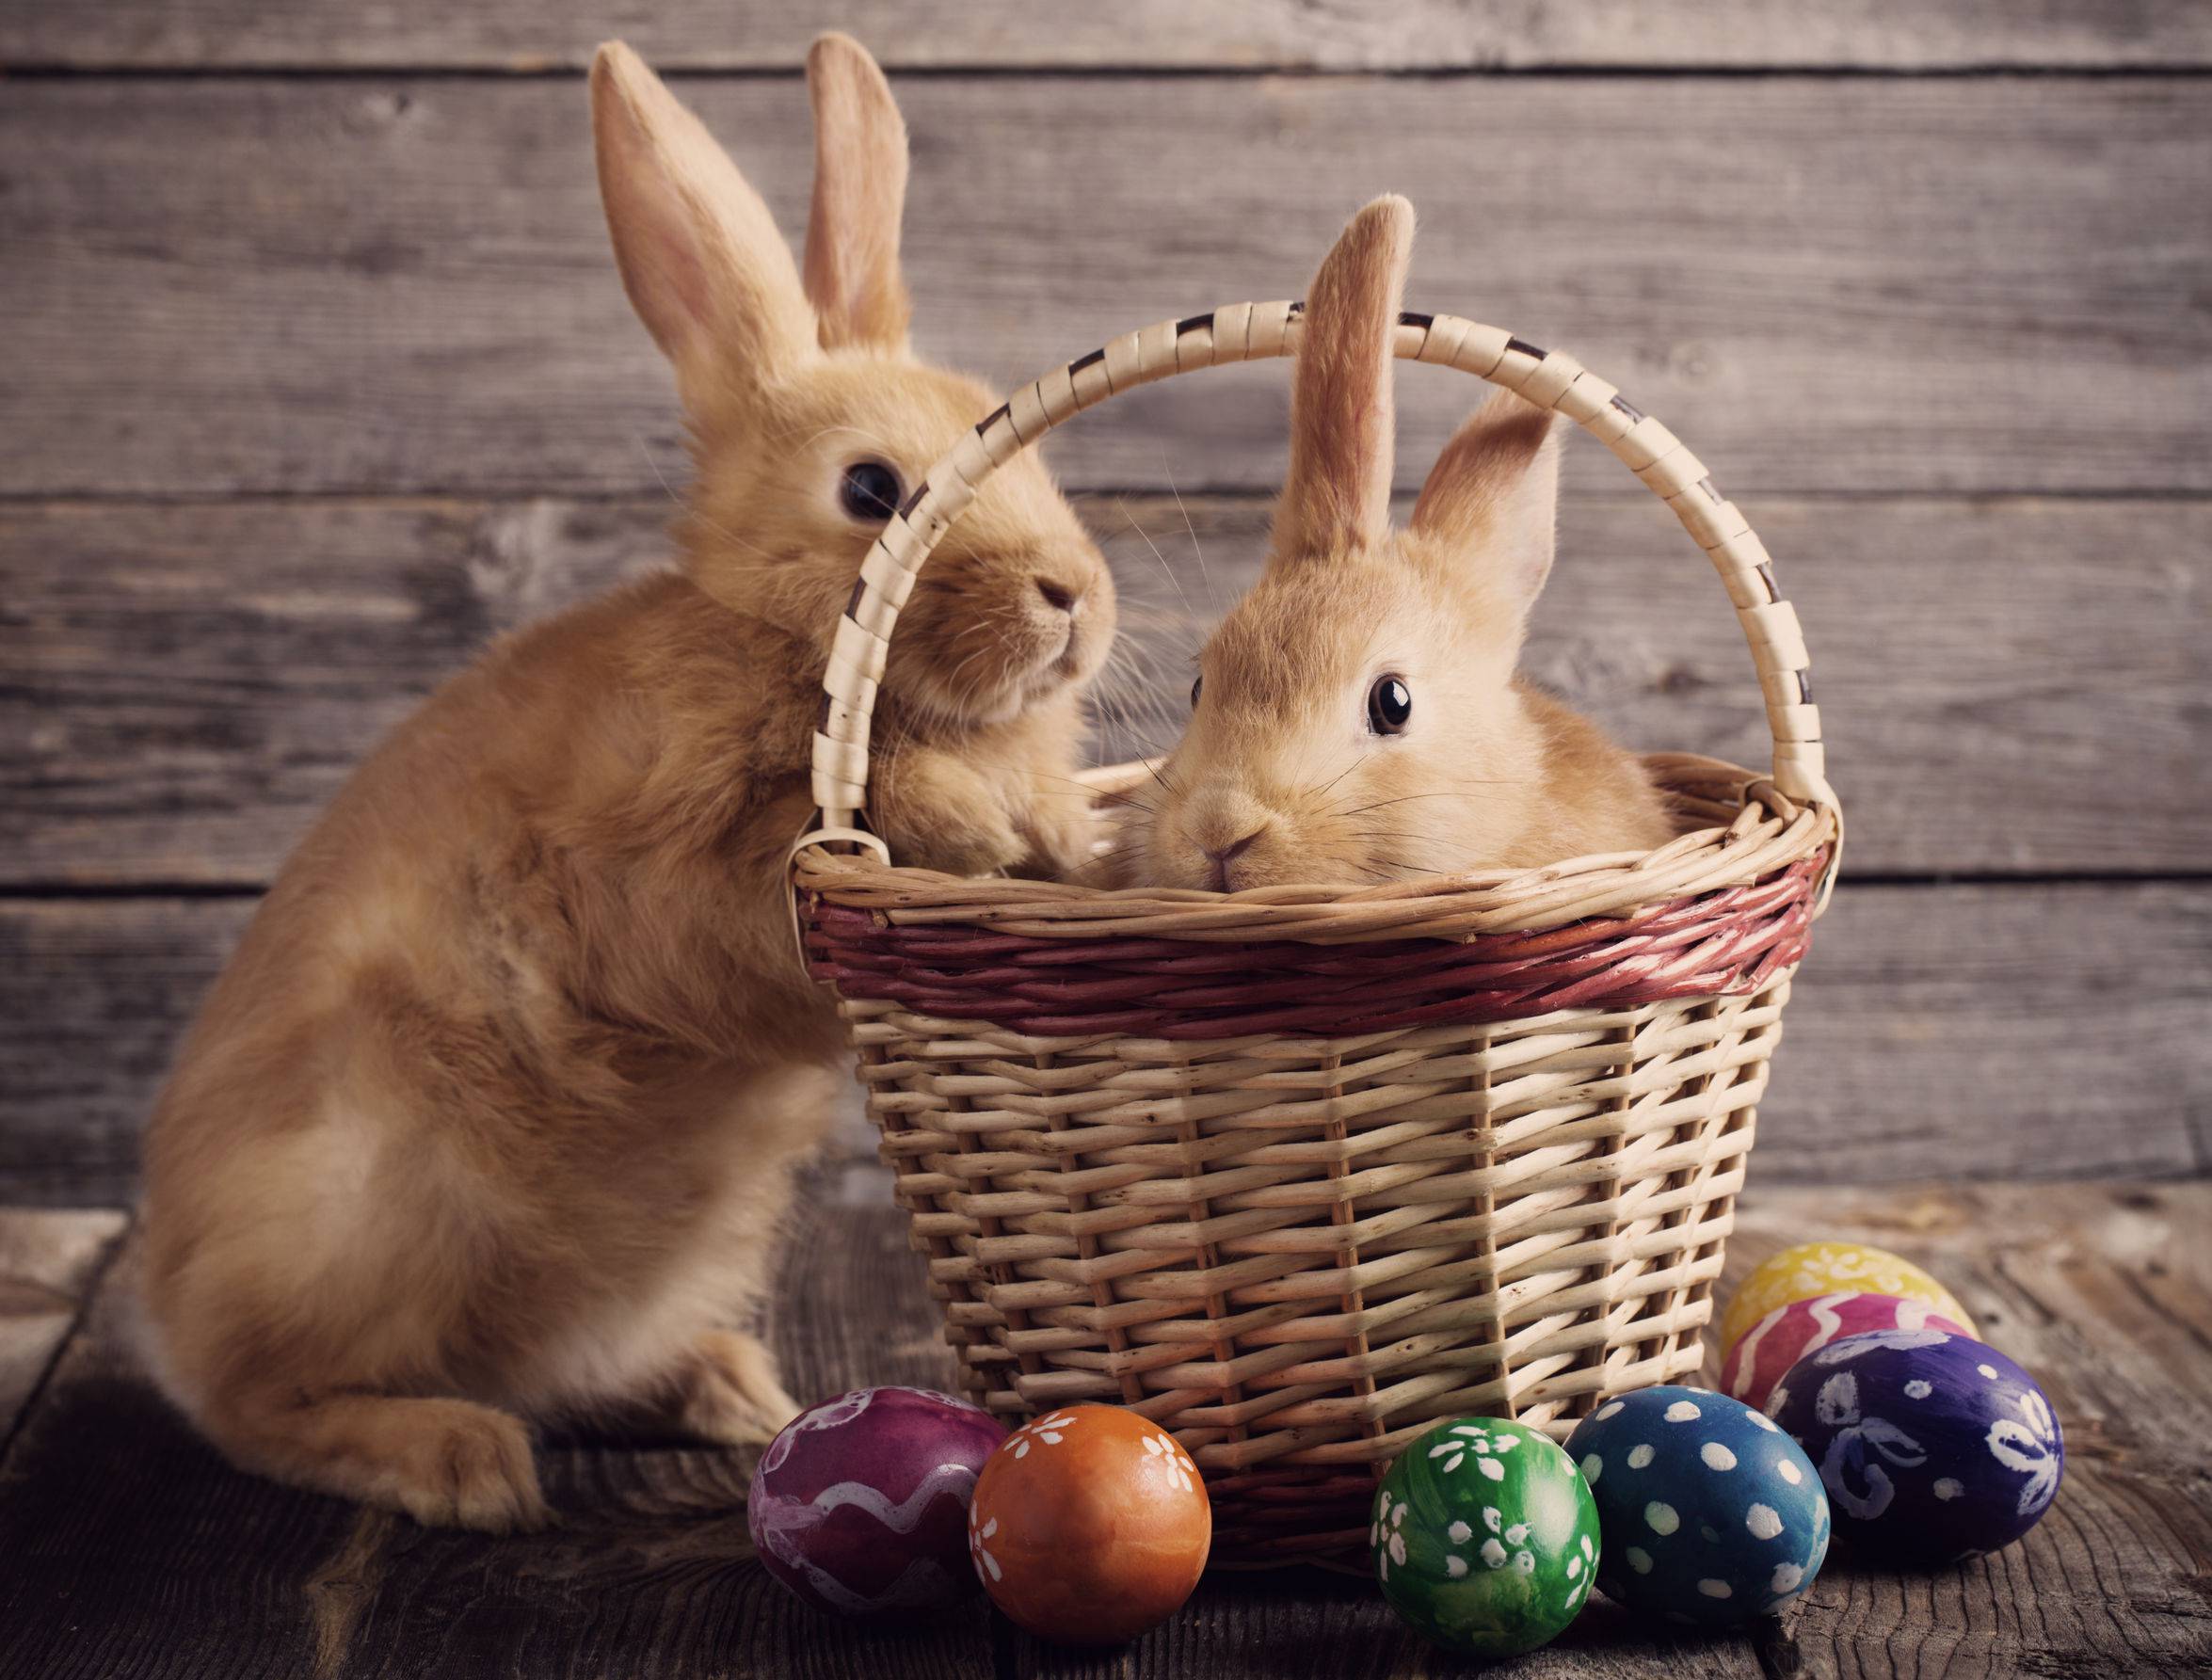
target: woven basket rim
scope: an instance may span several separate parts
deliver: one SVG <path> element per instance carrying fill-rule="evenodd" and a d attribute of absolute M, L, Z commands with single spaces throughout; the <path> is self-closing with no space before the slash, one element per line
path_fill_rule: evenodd
<path fill-rule="evenodd" d="M 1158 888 L 1110 888 L 1014 877 L 970 878 L 890 863 L 868 852 L 842 853 L 804 842 L 793 859 L 803 916 L 816 900 L 881 916 L 891 922 L 969 925 L 1035 936 L 1081 940 L 1141 936 L 1210 942 L 1279 939 L 1321 943 L 1421 938 L 1469 940 L 1486 934 L 1539 932 L 1595 919 L 1627 918 L 1646 905 L 1761 881 L 1835 844 L 1839 824 L 1833 808 L 1792 801 L 1761 774 L 1697 754 L 1655 754 L 1644 757 L 1646 768 L 1695 826 L 1651 852 L 1594 855 L 1531 868 L 1418 876 L 1376 886 L 1277 886 L 1233 892 Z M 1109 801 L 1118 779 L 1145 774 L 1141 766 L 1115 766 L 1095 777 Z"/>

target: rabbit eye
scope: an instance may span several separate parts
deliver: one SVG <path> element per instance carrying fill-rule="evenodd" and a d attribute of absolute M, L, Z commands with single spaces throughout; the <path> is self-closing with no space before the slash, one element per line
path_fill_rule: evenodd
<path fill-rule="evenodd" d="M 873 524 L 885 522 L 896 512 L 902 496 L 901 479 L 895 470 L 880 460 L 863 459 L 845 467 L 840 486 L 840 500 L 844 512 L 856 520 Z"/>
<path fill-rule="evenodd" d="M 1377 735 L 1396 734 L 1403 730 L 1410 717 L 1413 703 L 1410 690 L 1403 680 L 1393 675 L 1387 675 L 1376 680 L 1370 692 L 1368 702 L 1368 715 L 1370 730 Z"/>
<path fill-rule="evenodd" d="M 1194 679 L 1191 692 L 1191 704 L 1194 710 L 1198 704 L 1202 688 L 1203 680 L 1202 675 Z"/>

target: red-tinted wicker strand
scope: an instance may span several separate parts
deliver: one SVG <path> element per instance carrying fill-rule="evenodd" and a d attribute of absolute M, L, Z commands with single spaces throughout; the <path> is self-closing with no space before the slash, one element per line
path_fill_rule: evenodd
<path fill-rule="evenodd" d="M 1162 939 L 1089 941 L 1072 948 L 1028 936 L 894 923 L 826 904 L 814 913 L 807 943 L 815 975 L 849 994 L 889 1000 L 925 1013 L 1000 1023 L 1034 1035 L 1151 1034 L 1164 1039 L 1224 1038 L 1257 1033 L 1356 1033 L 1422 1023 L 1498 1021 L 1581 1007 L 1606 1007 L 1753 991 L 1801 958 L 1809 938 L 1812 894 L 1826 855 L 1818 853 L 1766 882 L 1649 907 L 1626 920 L 1525 935 L 1490 935 L 1461 944 L 1417 940 L 1321 948 L 1286 942 L 1192 948 Z"/>

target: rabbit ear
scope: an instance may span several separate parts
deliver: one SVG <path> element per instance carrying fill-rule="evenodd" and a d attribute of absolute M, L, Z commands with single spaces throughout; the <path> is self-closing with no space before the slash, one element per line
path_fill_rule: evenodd
<path fill-rule="evenodd" d="M 590 73 L 594 136 L 601 196 L 623 283 L 635 310 L 676 369 L 686 402 L 696 410 L 716 390 L 758 388 L 814 350 L 815 328 L 790 250 L 764 203 L 701 123 L 623 42 L 609 42 L 598 49 Z"/>
<path fill-rule="evenodd" d="M 1411 205 L 1402 197 L 1386 195 L 1357 212 L 1322 264 L 1307 297 L 1293 387 L 1291 459 L 1283 495 L 1275 515 L 1272 549 L 1276 556 L 1318 554 L 1377 544 L 1387 536 L 1394 447 L 1392 344 L 1410 258 L 1415 218 Z"/>
<path fill-rule="evenodd" d="M 1537 597 L 1552 565 L 1555 544 L 1560 448 L 1554 414 L 1502 390 L 1471 415 L 1450 440 L 1429 475 L 1411 516 L 1410 528 L 1456 550 L 1479 551 L 1509 600 L 1525 614 Z"/>
<path fill-rule="evenodd" d="M 815 175 L 804 264 L 805 290 L 818 315 L 822 345 L 863 344 L 896 349 L 906 344 L 911 308 L 899 265 L 900 228 L 909 167 L 906 126 L 883 73 L 868 52 L 849 35 L 833 32 L 818 37 L 808 55 L 807 78 L 814 114 Z"/>

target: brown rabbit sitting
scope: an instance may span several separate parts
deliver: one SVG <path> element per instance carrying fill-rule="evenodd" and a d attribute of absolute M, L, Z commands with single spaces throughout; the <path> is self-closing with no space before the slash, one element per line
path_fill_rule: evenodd
<path fill-rule="evenodd" d="M 1224 891 L 1285 884 L 1356 884 L 1658 847 L 1675 828 L 1640 764 L 1584 718 L 1515 677 L 1528 614 L 1553 562 L 1558 452 L 1550 414 L 1502 392 L 1464 424 L 1434 467 L 1404 532 L 1390 529 L 1392 344 L 1411 248 L 1414 214 L 1404 200 L 1388 196 L 1362 209 L 1323 261 L 1310 292 L 1294 376 L 1292 454 L 1262 580 L 1226 617 L 1202 653 L 1192 720 L 1127 844 L 1130 881 Z"/>
<path fill-rule="evenodd" d="M 906 132 L 879 71 L 853 41 L 827 36 L 809 56 L 818 167 L 803 281 L 762 202 L 700 125 L 625 47 L 602 48 L 590 76 L 601 184 L 625 285 L 675 370 L 696 440 L 698 487 L 681 531 L 686 568 L 621 590 L 505 641 L 436 696 L 366 763 L 290 860 L 209 1000 L 150 1125 L 144 1293 L 153 1361 L 169 1393 L 236 1464 L 309 1487 L 404 1509 L 422 1521 L 501 1530 L 546 1519 L 526 1419 L 638 1406 L 713 1442 L 764 1441 L 794 1411 L 761 1344 L 721 1327 L 761 1290 L 791 1165 L 818 1140 L 840 1042 L 830 1000 L 798 975 L 783 897 L 783 856 L 809 814 L 807 769 L 830 630 L 892 504 L 993 403 L 984 389 L 912 358 L 896 250 L 906 168 Z M 902 859 L 965 872 L 1073 866 L 1089 851 L 1085 799 L 1070 782 L 1081 733 L 1077 692 L 1100 667 L 1114 631 L 1114 596 L 1100 556 L 1034 458 L 996 472 L 919 582 L 891 652 L 878 718 L 875 817 Z"/>

